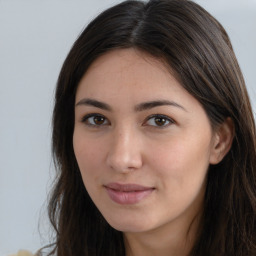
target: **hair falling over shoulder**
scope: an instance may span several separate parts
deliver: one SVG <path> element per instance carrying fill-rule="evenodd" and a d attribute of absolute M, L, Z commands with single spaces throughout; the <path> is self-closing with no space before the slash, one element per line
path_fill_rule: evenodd
<path fill-rule="evenodd" d="M 80 35 L 71 49 L 62 67 L 57 84 L 53 117 L 52 150 L 57 172 L 57 177 L 51 196 L 48 209 L 49 217 L 56 234 L 55 240 L 48 255 L 67 256 L 115 256 L 125 255 L 125 248 L 122 233 L 114 229 L 107 223 L 93 203 L 84 186 L 74 154 L 72 141 L 74 126 L 74 106 L 76 91 L 79 82 L 93 61 L 108 51 L 119 48 L 135 48 L 147 53 L 163 61 L 170 69 L 186 90 L 198 100 L 205 110 L 214 128 L 229 118 L 233 121 L 235 132 L 232 146 L 229 152 L 219 165 L 209 166 L 204 206 L 204 210 L 198 235 L 190 256 L 256 256 L 256 141 L 255 122 L 244 80 L 227 34 L 218 21 L 198 5 L 191 1 L 183 0 L 151 0 L 147 2 L 139 1 L 125 1 L 103 12 L 90 23 Z"/>

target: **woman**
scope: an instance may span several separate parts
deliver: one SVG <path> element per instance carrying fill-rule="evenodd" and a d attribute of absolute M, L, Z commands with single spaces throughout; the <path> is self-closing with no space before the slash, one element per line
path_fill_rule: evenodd
<path fill-rule="evenodd" d="M 139 1 L 126 1 L 105 11 L 89 24 L 76 41 L 67 57 L 61 70 L 57 85 L 53 118 L 53 152 L 58 173 L 55 185 L 49 205 L 49 215 L 56 232 L 56 240 L 49 255 L 128 255 L 184 255 L 233 256 L 256 255 L 256 184 L 255 175 L 256 157 L 255 124 L 250 103 L 242 75 L 227 34 L 223 28 L 209 13 L 193 2 L 184 0 L 152 0 L 146 3 Z"/>

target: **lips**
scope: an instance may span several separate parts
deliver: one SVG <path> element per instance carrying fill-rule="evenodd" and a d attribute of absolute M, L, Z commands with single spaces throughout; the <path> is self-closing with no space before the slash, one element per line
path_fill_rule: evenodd
<path fill-rule="evenodd" d="M 110 199 L 116 203 L 124 205 L 125 204 L 129 205 L 138 203 L 151 194 L 155 189 L 156 188 L 151 187 L 147 187 L 135 184 L 124 184 L 114 183 L 110 183 L 104 186 L 110 198 Z"/>

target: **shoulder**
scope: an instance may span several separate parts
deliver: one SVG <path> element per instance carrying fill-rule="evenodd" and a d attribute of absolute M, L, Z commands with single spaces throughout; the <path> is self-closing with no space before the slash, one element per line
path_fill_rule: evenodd
<path fill-rule="evenodd" d="M 19 251 L 15 254 L 7 255 L 10 256 L 34 256 L 34 254 L 33 254 L 29 251 L 25 250 L 21 250 Z"/>

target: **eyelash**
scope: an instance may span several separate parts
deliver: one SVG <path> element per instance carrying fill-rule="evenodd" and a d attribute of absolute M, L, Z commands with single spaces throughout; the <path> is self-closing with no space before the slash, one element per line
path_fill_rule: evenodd
<path fill-rule="evenodd" d="M 98 128 L 107 124 L 104 124 L 107 119 L 107 117 L 106 119 L 103 115 L 96 113 L 90 113 L 92 114 L 88 114 L 83 117 L 81 121 L 81 122 L 87 124 L 85 125 L 93 127 Z M 102 124 L 95 124 L 89 123 L 89 119 L 91 118 L 95 119 L 97 117 L 102 118 L 104 119 L 104 123 Z M 108 123 L 109 125 L 109 120 Z"/>
<path fill-rule="evenodd" d="M 156 122 L 157 117 L 158 119 L 162 119 L 166 121 L 165 122 L 164 125 L 149 125 L 151 126 L 159 128 L 164 128 L 169 126 L 170 125 L 175 123 L 174 120 L 169 117 L 165 115 L 159 114 L 156 114 L 149 116 L 143 124 L 148 122 L 151 119 L 155 119 L 154 122 Z M 167 124 L 165 123 L 168 122 Z"/>
<path fill-rule="evenodd" d="M 110 123 L 107 118 L 100 114 L 96 113 L 86 114 L 82 119 L 81 122 L 86 124 L 88 126 L 95 128 L 99 128 L 106 125 L 109 125 Z M 143 123 L 143 126 L 147 125 L 147 121 L 148 123 L 151 119 L 155 119 L 154 122 L 156 122 L 156 118 L 165 120 L 163 125 L 154 125 L 152 124 L 148 126 L 150 126 L 158 128 L 164 128 L 169 126 L 170 125 L 175 123 L 175 121 L 169 117 L 165 115 L 159 114 L 155 114 L 148 117 L 147 118 Z M 102 124 L 97 124 L 96 125 L 95 120 L 96 117 L 104 119 Z M 90 123 L 89 120 L 91 118 L 95 119 L 93 120 L 94 124 Z M 166 123 L 167 121 L 167 125 Z M 105 123 L 106 122 L 108 123 Z"/>

